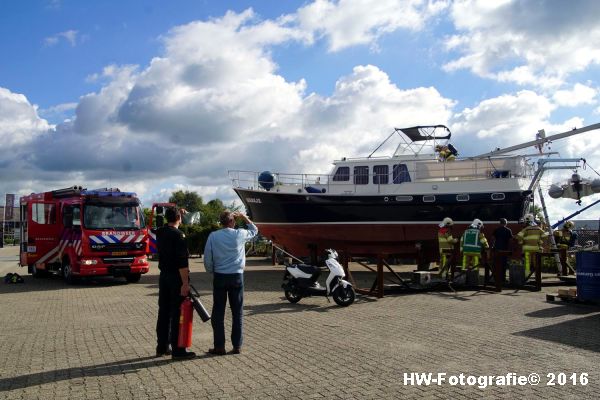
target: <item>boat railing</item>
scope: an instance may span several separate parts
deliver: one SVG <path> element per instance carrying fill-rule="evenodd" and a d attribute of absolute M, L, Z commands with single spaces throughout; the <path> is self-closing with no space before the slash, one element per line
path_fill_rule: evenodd
<path fill-rule="evenodd" d="M 420 161 L 411 164 L 413 168 L 390 172 L 386 174 L 373 173 L 373 168 L 369 168 L 369 174 L 353 174 L 352 167 L 347 175 L 275 173 L 273 187 L 269 190 L 282 191 L 290 193 L 356 193 L 373 192 L 372 185 L 377 186 L 377 192 L 382 194 L 389 186 L 410 183 L 431 183 L 447 181 L 467 181 L 493 179 L 531 178 L 534 172 L 533 166 L 519 159 L 511 159 L 497 160 L 476 159 L 447 162 L 440 162 L 436 160 Z M 255 190 L 266 190 L 259 182 L 260 172 L 252 171 L 232 170 L 228 173 L 234 187 Z"/>

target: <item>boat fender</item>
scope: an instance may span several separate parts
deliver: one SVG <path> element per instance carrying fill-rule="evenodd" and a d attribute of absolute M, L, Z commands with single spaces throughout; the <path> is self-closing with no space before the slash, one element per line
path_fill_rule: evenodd
<path fill-rule="evenodd" d="M 274 187 L 275 185 L 275 178 L 274 174 L 269 171 L 262 171 L 258 177 L 258 182 L 261 187 L 268 191 Z"/>

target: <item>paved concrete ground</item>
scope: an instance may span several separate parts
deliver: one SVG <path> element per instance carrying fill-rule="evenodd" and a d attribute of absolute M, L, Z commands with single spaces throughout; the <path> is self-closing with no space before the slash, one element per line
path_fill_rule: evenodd
<path fill-rule="evenodd" d="M 506 291 L 501 294 L 466 291 L 456 297 L 447 292 L 394 295 L 378 300 L 362 296 L 350 308 L 341 308 L 323 298 L 303 299 L 299 304 L 291 305 L 283 298 L 280 287 L 281 267 L 272 267 L 264 260 L 252 260 L 246 274 L 245 339 L 244 354 L 207 358 L 203 353 L 212 343 L 211 325 L 195 321 L 193 350 L 202 353 L 198 359 L 174 363 L 168 358 L 154 358 L 157 280 L 156 267 L 137 284 L 125 284 L 122 279 L 105 279 L 70 287 L 57 278 L 35 279 L 25 275 L 25 285 L 0 285 L 0 399 L 114 399 L 283 398 L 288 399 L 329 398 L 514 398 L 518 396 L 546 399 L 597 398 L 600 386 L 600 306 L 545 302 L 544 293 Z M 447 381 L 441 385 L 421 386 L 404 384 L 404 373 L 423 372 L 471 375 L 539 374 L 542 382 L 537 386 L 494 386 L 483 389 L 472 386 L 451 386 Z M 192 262 L 192 281 L 201 291 L 205 305 L 211 306 L 209 278 L 198 259 Z M 16 266 L 16 248 L 0 248 L 0 275 L 15 271 L 26 272 Z M 549 373 L 567 373 L 566 385 L 546 386 Z M 579 385 L 581 373 L 589 373 L 587 386 Z M 571 383 L 572 373 L 577 374 L 577 386 Z M 544 288 L 544 292 L 556 292 L 554 288 Z"/>

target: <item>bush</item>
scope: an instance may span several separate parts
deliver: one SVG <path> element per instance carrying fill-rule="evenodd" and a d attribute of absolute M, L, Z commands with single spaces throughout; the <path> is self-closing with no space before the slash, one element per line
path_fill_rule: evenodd
<path fill-rule="evenodd" d="M 206 242 L 210 233 L 220 228 L 217 224 L 212 224 L 207 226 L 203 225 L 194 224 L 192 225 L 181 225 L 179 229 L 185 233 L 187 246 L 190 253 L 190 255 L 195 255 L 202 256 Z"/>

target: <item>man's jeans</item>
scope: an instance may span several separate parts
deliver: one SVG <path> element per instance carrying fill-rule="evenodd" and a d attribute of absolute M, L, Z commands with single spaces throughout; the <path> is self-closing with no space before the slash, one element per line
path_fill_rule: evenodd
<path fill-rule="evenodd" d="M 213 286 L 213 303 L 211 323 L 213 328 L 214 340 L 214 349 L 223 349 L 225 346 L 225 337 L 224 320 L 226 304 L 228 297 L 232 314 L 232 324 L 231 341 L 234 348 L 241 348 L 243 339 L 243 323 L 242 319 L 243 307 L 243 293 L 244 289 L 243 282 L 243 274 L 224 274 L 214 273 Z"/>

